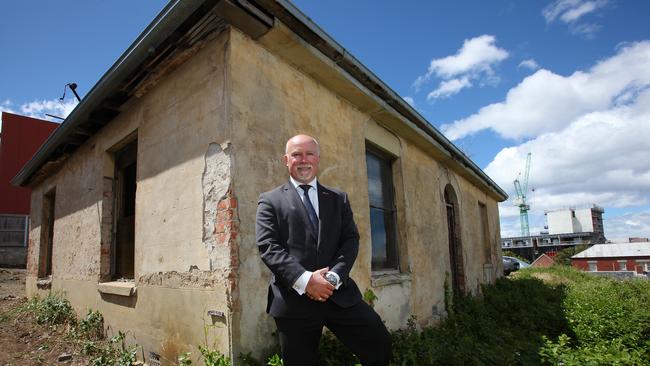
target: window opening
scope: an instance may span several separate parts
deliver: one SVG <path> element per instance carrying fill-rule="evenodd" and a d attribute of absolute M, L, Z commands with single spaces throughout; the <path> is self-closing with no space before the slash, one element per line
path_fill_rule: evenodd
<path fill-rule="evenodd" d="M 114 280 L 119 279 L 134 279 L 134 249 L 135 227 L 135 210 L 137 178 L 137 139 L 119 151 L 115 153 L 115 178 L 114 182 L 115 202 L 114 210 L 115 224 L 114 244 L 112 260 L 112 276 Z"/>
<path fill-rule="evenodd" d="M 397 237 L 396 226 L 396 211 L 394 199 L 394 191 L 392 165 L 394 159 L 387 154 L 368 146 L 366 150 L 366 157 L 368 180 L 368 186 L 372 252 L 372 258 L 371 267 L 372 271 L 398 269 Z"/>
<path fill-rule="evenodd" d="M 456 195 L 450 184 L 445 187 L 444 196 L 446 209 L 447 219 L 450 260 L 451 277 L 454 294 L 460 295 L 465 293 L 465 287 L 464 270 L 462 248 L 462 244 L 460 239 L 460 235 L 458 222 L 457 201 Z"/>
<path fill-rule="evenodd" d="M 56 197 L 55 190 L 53 189 L 43 196 L 42 218 L 41 235 L 39 257 L 39 277 L 41 278 L 49 276 L 52 274 L 52 257 L 54 233 L 55 215 Z"/>

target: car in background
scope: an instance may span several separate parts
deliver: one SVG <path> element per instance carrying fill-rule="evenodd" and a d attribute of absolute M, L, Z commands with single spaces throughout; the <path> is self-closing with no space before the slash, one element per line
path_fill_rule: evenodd
<path fill-rule="evenodd" d="M 519 269 L 521 269 L 526 268 L 531 266 L 531 264 L 520 259 L 515 257 L 508 256 L 504 256 L 505 259 L 506 257 L 514 260 L 518 262 L 519 264 Z"/>
<path fill-rule="evenodd" d="M 515 258 L 506 256 L 503 256 L 502 260 L 503 260 L 504 275 L 508 275 L 513 272 L 519 270 L 520 266 L 519 262 Z"/>

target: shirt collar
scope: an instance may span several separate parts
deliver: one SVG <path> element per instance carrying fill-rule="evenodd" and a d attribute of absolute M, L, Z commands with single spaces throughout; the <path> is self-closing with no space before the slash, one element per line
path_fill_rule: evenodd
<path fill-rule="evenodd" d="M 296 190 L 298 190 L 300 185 L 302 185 L 304 184 L 297 181 L 292 177 L 290 175 L 290 181 Z M 317 190 L 317 177 L 313 177 L 315 178 L 310 182 L 307 184 L 309 185 L 315 189 Z"/>

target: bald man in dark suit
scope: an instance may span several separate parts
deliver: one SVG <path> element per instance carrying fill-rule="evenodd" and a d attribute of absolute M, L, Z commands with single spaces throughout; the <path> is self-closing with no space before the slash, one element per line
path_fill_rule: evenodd
<path fill-rule="evenodd" d="M 327 326 L 360 360 L 363 365 L 388 365 L 391 353 L 391 342 L 390 335 L 376 312 L 364 302 L 356 283 L 348 276 L 358 254 L 359 236 L 346 192 L 326 187 L 318 183 L 317 177 L 320 154 L 319 145 L 313 137 L 305 135 L 296 135 L 287 142 L 284 159 L 290 175 L 289 182 L 259 196 L 256 226 L 257 245 L 263 261 L 273 273 L 268 294 L 267 312 L 274 317 L 280 338 L 284 366 L 307 366 L 316 364 L 319 344 L 323 326 Z"/>

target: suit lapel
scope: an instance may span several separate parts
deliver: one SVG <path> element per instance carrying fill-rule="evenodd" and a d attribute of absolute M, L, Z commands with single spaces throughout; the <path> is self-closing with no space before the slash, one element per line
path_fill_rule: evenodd
<path fill-rule="evenodd" d="M 327 233 L 329 229 L 329 220 L 326 219 L 332 216 L 334 211 L 334 207 L 333 202 L 334 197 L 331 192 L 320 184 L 318 184 L 319 215 L 320 219 L 320 223 L 319 244 L 324 235 L 323 233 Z"/>
<path fill-rule="evenodd" d="M 318 242 L 318 234 L 313 232 L 308 216 L 306 209 L 297 191 L 293 185 L 289 182 L 284 185 L 283 189 L 291 205 L 291 206 L 295 208 L 294 213 L 295 211 L 302 221 L 304 226 L 308 228 L 314 240 Z"/>

